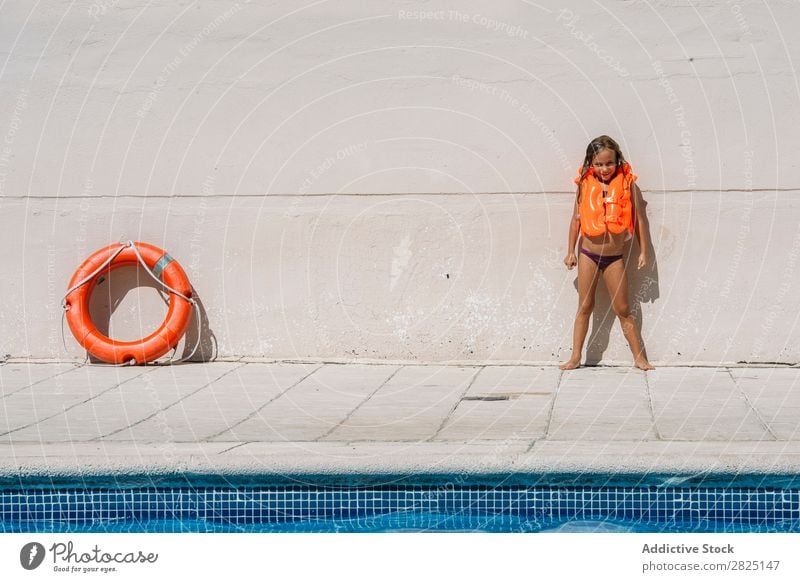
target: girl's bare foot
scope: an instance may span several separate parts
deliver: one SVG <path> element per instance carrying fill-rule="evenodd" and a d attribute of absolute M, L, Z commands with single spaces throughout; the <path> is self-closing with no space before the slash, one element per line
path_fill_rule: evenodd
<path fill-rule="evenodd" d="M 580 367 L 580 359 L 575 359 L 573 358 L 558 367 L 562 370 L 570 370 L 575 369 Z"/>
<path fill-rule="evenodd" d="M 635 366 L 639 369 L 646 371 L 652 370 L 656 369 L 649 362 L 646 358 L 642 356 L 643 357 L 636 358 L 634 362 Z"/>

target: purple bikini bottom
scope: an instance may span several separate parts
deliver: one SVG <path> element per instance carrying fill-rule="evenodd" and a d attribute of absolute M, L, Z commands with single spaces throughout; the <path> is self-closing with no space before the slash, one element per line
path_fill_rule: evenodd
<path fill-rule="evenodd" d="M 580 252 L 590 258 L 598 267 L 602 271 L 608 266 L 619 260 L 623 259 L 623 255 L 606 256 L 600 255 L 590 252 L 584 248 L 580 248 Z"/>

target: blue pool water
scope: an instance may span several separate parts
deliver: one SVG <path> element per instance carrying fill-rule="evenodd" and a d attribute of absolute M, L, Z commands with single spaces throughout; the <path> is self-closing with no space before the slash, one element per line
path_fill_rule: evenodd
<path fill-rule="evenodd" d="M 658 532 L 800 532 L 800 488 L 793 478 L 767 478 L 705 479 L 698 483 L 685 479 L 589 479 L 557 479 L 497 480 L 500 485 L 468 484 L 463 475 L 449 479 L 443 476 L 416 478 L 423 483 L 406 483 L 407 479 L 368 479 L 366 484 L 350 478 L 351 483 L 260 483 L 258 478 L 216 479 L 198 478 L 171 483 L 162 479 L 141 479 L 123 483 L 113 479 L 76 483 L 34 483 L 0 484 L 0 532 L 358 532 L 439 531 L 526 532 L 559 531 Z"/>

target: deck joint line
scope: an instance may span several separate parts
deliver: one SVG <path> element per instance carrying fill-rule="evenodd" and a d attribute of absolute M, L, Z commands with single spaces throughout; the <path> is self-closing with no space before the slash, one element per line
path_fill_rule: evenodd
<path fill-rule="evenodd" d="M 556 388 L 552 396 L 545 428 L 543 436 L 543 440 L 549 440 L 551 425 L 555 407 L 564 374 L 564 370 L 559 370 L 559 372 L 556 384 Z"/>
<path fill-rule="evenodd" d="M 86 364 L 75 364 L 72 368 L 62 371 L 22 387 L 18 389 L 8 393 L 4 393 L 0 396 L 0 400 L 28 389 L 36 385 L 46 381 L 51 380 L 62 375 L 80 368 L 86 367 Z M 1 363 L 4 365 L 11 363 L 7 360 L 5 360 Z"/>
<path fill-rule="evenodd" d="M 221 455 L 229 452 L 237 448 L 257 442 L 258 441 L 246 441 L 235 444 L 235 445 L 225 449 L 218 452 L 217 455 Z"/>
<path fill-rule="evenodd" d="M 648 402 L 649 411 L 652 419 L 653 427 L 657 440 L 661 441 L 663 439 L 658 427 L 655 414 L 655 410 L 653 402 L 652 394 L 648 378 L 645 371 L 644 376 L 645 389 Z"/>
<path fill-rule="evenodd" d="M 462 400 L 474 383 L 479 375 L 488 366 L 480 366 L 470 380 L 467 385 L 444 418 L 436 432 L 425 441 L 428 442 L 432 442 L 444 428 L 455 411 L 458 407 Z"/>
<path fill-rule="evenodd" d="M 759 423 L 763 427 L 773 440 L 778 440 L 777 435 L 772 430 L 768 423 L 764 420 L 746 393 L 736 380 L 731 371 L 730 368 L 726 368 L 726 369 L 734 384 L 741 394 L 749 407 L 755 415 Z"/>
<path fill-rule="evenodd" d="M 91 439 L 91 441 L 98 441 L 130 429 L 155 417 L 160 413 L 182 402 L 188 398 L 200 392 L 212 384 L 218 381 L 224 377 L 246 365 L 242 363 L 234 367 L 189 393 L 143 418 L 140 419 L 133 423 L 103 435 Z"/>
<path fill-rule="evenodd" d="M 376 388 L 372 391 L 364 398 L 339 422 L 322 435 L 315 438 L 314 441 L 320 441 L 328 436 L 343 425 L 355 412 L 365 404 L 398 373 L 407 366 L 403 365 L 398 367 Z"/>
<path fill-rule="evenodd" d="M 138 374 L 113 385 L 85 399 L 66 407 L 62 407 L 59 411 L 49 416 L 43 418 L 39 418 L 35 421 L 28 424 L 11 429 L 1 433 L 0 436 L 5 436 L 24 429 L 39 425 L 43 422 L 59 416 L 64 415 L 71 410 L 88 403 L 117 388 L 126 383 L 139 378 L 149 373 L 154 370 L 144 370 Z M 61 374 L 58 374 L 50 378 L 53 378 Z"/>
<path fill-rule="evenodd" d="M 220 431 L 208 436 L 203 440 L 209 441 L 227 432 L 231 431 L 238 426 L 253 418 L 267 406 L 283 396 L 293 388 L 300 384 L 310 377 L 327 364 L 322 363 L 282 391 L 240 420 Z M 247 363 L 242 365 L 248 365 Z"/>

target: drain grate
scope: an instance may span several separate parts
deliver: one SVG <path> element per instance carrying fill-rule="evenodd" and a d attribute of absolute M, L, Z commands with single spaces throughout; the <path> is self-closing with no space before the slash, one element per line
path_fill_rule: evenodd
<path fill-rule="evenodd" d="M 466 396 L 462 397 L 461 401 L 505 401 L 510 400 L 510 396 L 506 394 L 499 394 L 497 395 L 486 395 Z"/>

